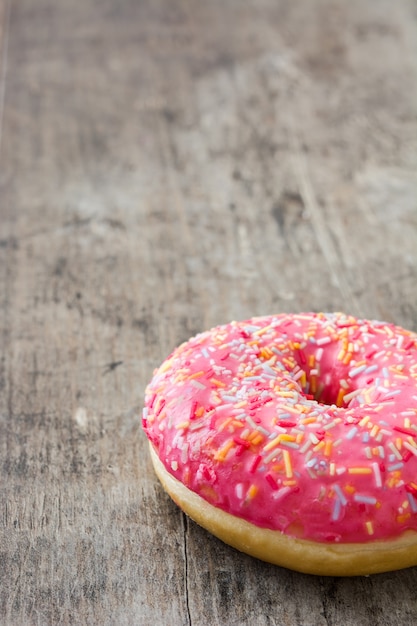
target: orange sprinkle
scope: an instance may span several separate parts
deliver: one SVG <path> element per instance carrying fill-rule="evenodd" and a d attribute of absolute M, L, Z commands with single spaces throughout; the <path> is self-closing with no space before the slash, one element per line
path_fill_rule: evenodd
<path fill-rule="evenodd" d="M 226 383 L 224 383 L 221 381 L 212 378 L 211 380 L 210 378 L 210 382 L 217 387 L 226 387 Z"/>
<path fill-rule="evenodd" d="M 249 488 L 247 492 L 246 499 L 253 499 L 256 495 L 258 491 L 258 487 L 254 484 L 252 484 Z"/>
<path fill-rule="evenodd" d="M 316 422 L 316 418 L 314 417 L 309 417 L 301 420 L 301 424 L 305 425 L 308 424 Z"/>
<path fill-rule="evenodd" d="M 325 456 L 329 457 L 331 456 L 332 448 L 332 441 L 329 439 L 327 439 L 325 443 L 325 447 L 324 454 Z"/>
<path fill-rule="evenodd" d="M 371 474 L 372 472 L 372 468 L 366 467 L 350 467 L 352 468 L 348 468 L 348 473 L 351 474 Z"/>
<path fill-rule="evenodd" d="M 233 441 L 234 440 L 228 440 L 223 446 L 223 447 L 218 450 L 214 457 L 216 460 L 223 461 L 227 455 L 230 449 L 235 445 Z"/>
<path fill-rule="evenodd" d="M 345 390 L 342 388 L 340 388 L 337 396 L 336 403 L 337 406 L 341 406 L 343 401 L 343 398 L 345 394 Z"/>
<path fill-rule="evenodd" d="M 263 438 L 263 436 L 261 433 L 257 433 L 253 438 L 250 438 L 252 444 L 256 446 L 257 445 L 262 442 Z"/>
<path fill-rule="evenodd" d="M 188 376 L 189 379 L 194 379 L 202 376 L 203 374 L 204 376 L 204 371 L 199 371 L 193 374 Z"/>
<path fill-rule="evenodd" d="M 374 534 L 374 530 L 372 521 L 369 520 L 365 523 L 366 529 L 369 535 L 373 535 Z"/>

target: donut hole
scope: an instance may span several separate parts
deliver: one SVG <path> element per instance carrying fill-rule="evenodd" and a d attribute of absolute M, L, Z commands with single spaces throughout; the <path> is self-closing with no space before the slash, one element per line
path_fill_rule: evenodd
<path fill-rule="evenodd" d="M 349 397 L 349 394 L 356 390 L 352 385 L 342 384 L 343 379 L 339 372 L 335 369 L 330 369 L 318 375 L 314 369 L 302 368 L 305 375 L 305 383 L 300 385 L 302 394 L 309 400 L 318 402 L 319 404 L 344 408 L 348 405 L 345 400 L 345 396 Z"/>

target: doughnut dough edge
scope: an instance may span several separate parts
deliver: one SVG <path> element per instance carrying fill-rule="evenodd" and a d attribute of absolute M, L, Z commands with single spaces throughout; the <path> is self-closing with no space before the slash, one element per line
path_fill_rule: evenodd
<path fill-rule="evenodd" d="M 152 462 L 156 473 L 163 487 L 173 500 L 191 519 L 227 544 L 245 553 L 264 561 L 306 574 L 333 576 L 355 576 L 386 572 L 417 565 L 417 532 L 406 531 L 400 537 L 390 540 L 370 541 L 366 543 L 327 544 L 290 537 L 281 532 L 259 527 L 247 521 L 232 515 L 212 505 L 186 487 L 168 472 L 160 460 L 153 446 L 149 444 Z"/>

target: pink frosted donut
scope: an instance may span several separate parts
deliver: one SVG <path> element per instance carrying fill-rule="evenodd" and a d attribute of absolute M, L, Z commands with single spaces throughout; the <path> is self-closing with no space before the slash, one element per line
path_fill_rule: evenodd
<path fill-rule="evenodd" d="M 149 439 L 154 467 L 165 489 L 186 513 L 228 544 L 264 560 L 304 572 L 334 575 L 356 575 L 392 570 L 417 564 L 417 335 L 392 324 L 358 319 L 342 314 L 309 313 L 260 317 L 221 326 L 200 334 L 178 347 L 154 374 L 146 392 L 143 427 Z"/>

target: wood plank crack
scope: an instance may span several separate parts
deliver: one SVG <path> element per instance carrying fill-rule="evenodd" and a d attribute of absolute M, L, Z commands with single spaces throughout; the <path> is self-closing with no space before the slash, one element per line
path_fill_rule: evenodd
<path fill-rule="evenodd" d="M 188 518 L 185 513 L 182 513 L 183 535 L 184 559 L 184 575 L 185 595 L 185 599 L 187 622 L 188 626 L 192 626 L 192 622 L 191 618 L 189 600 L 189 575 L 188 552 L 188 542 L 189 522 Z"/>

